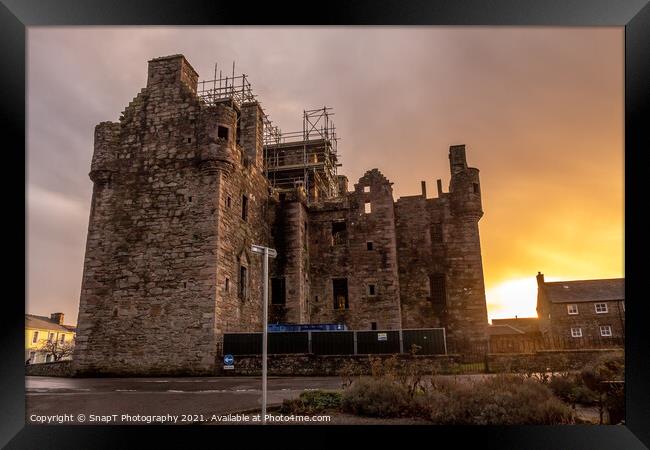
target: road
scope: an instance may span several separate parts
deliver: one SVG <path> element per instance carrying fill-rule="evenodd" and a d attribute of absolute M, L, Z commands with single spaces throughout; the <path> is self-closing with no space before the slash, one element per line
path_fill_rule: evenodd
<path fill-rule="evenodd" d="M 84 414 L 86 425 L 90 422 L 90 416 L 106 416 L 119 415 L 114 423 L 126 424 L 132 422 L 121 420 L 121 414 L 138 415 L 201 415 L 225 414 L 261 407 L 261 377 L 153 378 L 77 378 L 35 377 L 27 376 L 26 381 L 26 423 L 34 423 L 50 416 L 69 414 L 74 418 L 68 423 L 77 424 L 79 414 Z M 294 398 L 304 391 L 318 389 L 340 389 L 341 377 L 270 377 L 268 381 L 268 405 L 280 404 L 283 399 Z"/>

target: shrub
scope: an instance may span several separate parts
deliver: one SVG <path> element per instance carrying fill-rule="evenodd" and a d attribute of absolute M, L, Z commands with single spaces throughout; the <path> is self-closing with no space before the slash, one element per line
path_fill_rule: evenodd
<path fill-rule="evenodd" d="M 360 378 L 354 382 L 349 388 L 344 391 L 342 398 L 341 406 L 343 411 L 352 413 L 358 415 L 376 417 L 397 417 L 406 415 L 411 411 L 410 399 L 407 389 L 394 382 L 385 379 L 377 378 Z"/>
<path fill-rule="evenodd" d="M 297 399 L 284 400 L 280 410 L 282 414 L 312 414 L 322 412 L 326 410 L 339 409 L 341 405 L 341 400 L 342 396 L 340 392 L 316 390 L 317 391 L 306 391 L 301 393 Z"/>

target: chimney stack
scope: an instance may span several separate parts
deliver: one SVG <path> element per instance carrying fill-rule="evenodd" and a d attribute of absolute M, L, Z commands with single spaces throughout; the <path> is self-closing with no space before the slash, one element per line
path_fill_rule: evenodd
<path fill-rule="evenodd" d="M 422 194 L 423 198 L 427 199 L 426 188 L 426 181 L 422 180 L 424 181 L 421 181 L 421 186 Z"/>
<path fill-rule="evenodd" d="M 52 313 L 50 317 L 52 321 L 60 325 L 63 325 L 64 313 L 58 312 L 56 313 Z"/>
<path fill-rule="evenodd" d="M 545 281 L 544 280 L 544 274 L 543 274 L 540 272 L 539 271 L 536 277 L 538 286 L 539 286 L 543 285 Z"/>

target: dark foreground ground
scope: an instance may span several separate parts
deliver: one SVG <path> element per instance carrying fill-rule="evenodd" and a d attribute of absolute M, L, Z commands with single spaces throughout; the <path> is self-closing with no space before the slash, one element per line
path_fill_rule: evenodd
<path fill-rule="evenodd" d="M 165 415 L 179 416 L 177 423 L 181 425 L 182 415 L 187 415 L 185 424 L 197 421 L 197 416 L 221 415 L 246 410 L 250 411 L 261 407 L 261 377 L 172 378 L 78 378 L 26 377 L 26 423 L 47 423 L 48 418 L 51 424 L 142 424 L 142 421 L 130 419 L 122 420 L 122 414 L 146 416 Z M 295 398 L 304 390 L 341 388 L 341 377 L 271 377 L 268 381 L 268 405 L 280 405 L 283 399 Z M 94 422 L 92 416 L 104 416 Z"/>

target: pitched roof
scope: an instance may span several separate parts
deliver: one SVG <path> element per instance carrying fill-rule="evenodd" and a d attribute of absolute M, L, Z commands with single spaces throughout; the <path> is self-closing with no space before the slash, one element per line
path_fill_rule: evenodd
<path fill-rule="evenodd" d="M 585 280 L 573 281 L 545 282 L 542 286 L 543 291 L 547 299 L 554 303 L 592 302 L 597 301 L 625 300 L 625 278 L 612 279 Z"/>
<path fill-rule="evenodd" d="M 31 328 L 51 330 L 66 332 L 76 332 L 76 327 L 69 325 L 60 325 L 52 320 L 51 318 L 43 316 L 39 316 L 30 314 L 25 314 L 26 323 L 26 327 Z"/>
<path fill-rule="evenodd" d="M 513 326 L 509 325 L 488 325 L 488 333 L 490 336 L 507 335 L 521 335 L 525 334 L 525 332 Z"/>
<path fill-rule="evenodd" d="M 492 325 L 510 325 L 525 332 L 535 332 L 539 331 L 539 319 L 536 317 L 524 317 L 520 318 L 514 318 L 492 319 Z"/>

